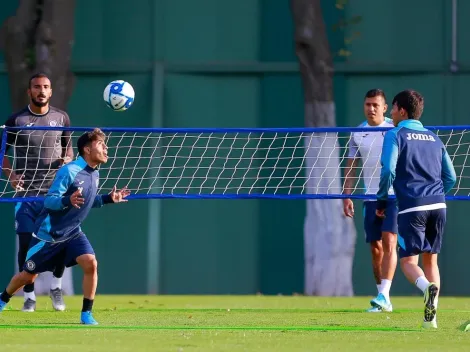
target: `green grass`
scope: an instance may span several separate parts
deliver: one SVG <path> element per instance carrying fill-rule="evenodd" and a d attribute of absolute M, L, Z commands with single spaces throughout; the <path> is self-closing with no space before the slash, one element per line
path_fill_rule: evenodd
<path fill-rule="evenodd" d="M 13 299 L 9 309 L 0 314 L 0 351 L 36 350 L 43 348 L 50 352 L 61 351 L 114 351 L 173 351 L 177 352 L 196 351 L 390 351 L 470 351 L 470 332 L 464 333 L 460 327 L 470 319 L 470 299 L 442 297 L 439 302 L 438 331 L 425 331 L 420 328 L 423 306 L 422 297 L 406 297 L 393 298 L 395 312 L 374 314 L 364 312 L 370 298 L 363 297 L 347 298 L 335 298 L 272 296 L 98 296 L 95 302 L 94 314 L 100 325 L 96 327 L 87 327 L 77 324 L 81 305 L 81 297 L 66 297 L 67 312 L 53 312 L 48 297 L 38 297 L 38 310 L 34 313 L 21 313 L 22 298 Z"/>

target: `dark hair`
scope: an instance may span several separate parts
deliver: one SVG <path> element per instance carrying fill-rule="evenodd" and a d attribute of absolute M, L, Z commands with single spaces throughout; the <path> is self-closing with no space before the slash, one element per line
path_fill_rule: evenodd
<path fill-rule="evenodd" d="M 396 104 L 399 109 L 402 108 L 406 111 L 408 115 L 408 119 L 414 119 L 418 120 L 421 116 L 424 108 L 424 99 L 422 95 L 418 92 L 413 90 L 405 90 L 398 93 L 394 98 L 392 104 Z"/>
<path fill-rule="evenodd" d="M 92 131 L 86 132 L 80 136 L 77 142 L 77 147 L 79 155 L 82 156 L 84 155 L 84 149 L 86 146 L 99 139 L 105 139 L 105 134 L 98 128 L 96 128 Z"/>
<path fill-rule="evenodd" d="M 49 79 L 50 82 L 50 78 L 44 73 L 38 73 L 34 74 L 34 75 L 30 77 L 29 84 L 29 88 L 31 88 L 31 84 L 34 79 L 39 78 L 45 78 Z M 52 87 L 52 82 L 51 85 Z"/>
<path fill-rule="evenodd" d="M 380 89 L 372 89 L 368 91 L 367 92 L 364 99 L 369 98 L 373 98 L 379 96 L 381 96 L 386 102 L 386 97 L 384 91 Z"/>

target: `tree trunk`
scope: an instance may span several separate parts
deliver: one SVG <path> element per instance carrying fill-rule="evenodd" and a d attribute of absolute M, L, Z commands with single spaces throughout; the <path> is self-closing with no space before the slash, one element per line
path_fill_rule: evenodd
<path fill-rule="evenodd" d="M 50 104 L 65 111 L 74 86 L 74 77 L 70 70 L 70 64 L 74 34 L 74 18 L 75 0 L 21 0 L 15 16 L 9 18 L 4 22 L 0 31 L 0 49 L 4 51 L 8 73 L 12 109 L 16 111 L 24 107 L 29 101 L 26 93 L 30 77 L 39 72 L 47 74 L 51 80 L 53 93 Z M 41 274 L 36 282 L 36 294 L 48 294 L 52 274 Z M 72 270 L 66 268 L 63 279 L 63 288 L 66 294 L 73 294 Z"/>
<path fill-rule="evenodd" d="M 5 54 L 8 73 L 12 108 L 16 110 L 20 109 L 28 103 L 26 92 L 30 76 L 41 71 L 50 77 L 53 89 L 53 95 L 51 99 L 51 105 L 65 110 L 74 86 L 74 77 L 70 70 L 70 64 L 74 34 L 74 18 L 75 0 L 21 0 L 16 15 L 9 18 L 5 21 L 0 32 L 0 47 Z"/>
<path fill-rule="evenodd" d="M 334 200 L 307 200 L 307 208 L 304 226 L 305 279 L 304 290 L 306 295 L 333 296 L 353 296 L 352 271 L 356 237 L 356 232 L 353 221 L 342 214 L 342 200 Z M 305 126 L 310 127 L 336 127 L 333 91 L 333 64 L 322 13 L 320 0 L 291 0 L 291 9 L 295 26 L 295 45 L 301 71 L 304 94 Z M 339 149 L 336 135 L 329 133 L 316 133 L 305 137 L 307 188 L 309 193 L 341 193 L 341 179 L 336 174 L 339 167 Z"/>

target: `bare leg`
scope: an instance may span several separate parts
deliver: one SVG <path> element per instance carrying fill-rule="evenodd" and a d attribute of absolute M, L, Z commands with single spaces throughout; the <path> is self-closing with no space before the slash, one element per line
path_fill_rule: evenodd
<path fill-rule="evenodd" d="M 37 278 L 38 274 L 31 274 L 27 272 L 23 271 L 20 271 L 22 272 L 16 274 L 11 280 L 5 291 L 11 296 L 12 296 L 17 292 L 24 286 L 30 284 L 32 284 L 36 278 Z"/>
<path fill-rule="evenodd" d="M 392 281 L 396 270 L 397 262 L 397 235 L 393 233 L 387 232 L 383 232 L 382 234 L 383 254 L 381 270 L 381 275 L 382 273 L 381 279 L 384 279 Z"/>
<path fill-rule="evenodd" d="M 382 268 L 383 250 L 382 245 L 382 241 L 374 241 L 370 243 L 371 249 L 372 261 L 372 265 L 374 277 L 377 285 L 381 284 L 382 273 L 381 266 Z"/>
<path fill-rule="evenodd" d="M 95 256 L 90 254 L 80 255 L 76 260 L 77 262 L 82 268 L 84 273 L 83 282 L 83 290 L 84 298 L 91 300 L 93 300 L 95 296 L 97 285 L 98 280 L 97 269 L 97 262 Z"/>

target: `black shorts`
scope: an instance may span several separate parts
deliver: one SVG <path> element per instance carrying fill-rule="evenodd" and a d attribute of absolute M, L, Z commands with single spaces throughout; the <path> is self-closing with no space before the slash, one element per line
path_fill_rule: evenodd
<path fill-rule="evenodd" d="M 94 254 L 94 251 L 85 234 L 80 233 L 62 242 L 57 242 L 53 243 L 43 241 L 35 237 L 32 238 L 23 269 L 25 271 L 34 274 L 40 273 L 48 271 L 53 271 L 55 267 L 59 265 L 69 267 L 76 265 L 76 258 L 85 254 Z"/>
<path fill-rule="evenodd" d="M 446 208 L 423 211 L 416 211 L 404 213 L 398 215 L 398 228 L 399 232 L 398 241 L 400 258 L 416 255 L 423 253 L 431 253 L 436 254 L 440 253 L 446 220 Z"/>

